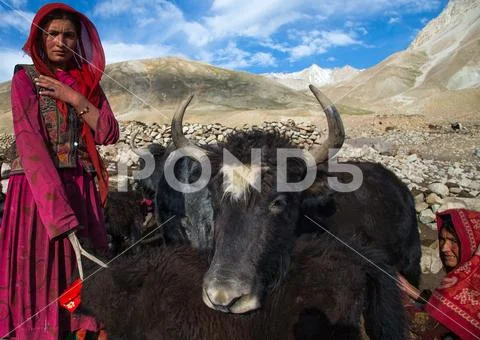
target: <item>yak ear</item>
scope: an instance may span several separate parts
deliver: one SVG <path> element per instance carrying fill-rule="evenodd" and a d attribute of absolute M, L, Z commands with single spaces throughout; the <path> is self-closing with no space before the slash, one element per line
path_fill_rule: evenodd
<path fill-rule="evenodd" d="M 334 192 L 328 185 L 325 181 L 316 181 L 307 189 L 302 193 L 302 200 L 301 209 L 303 214 L 308 215 L 313 215 L 317 216 L 320 215 L 326 217 L 331 216 L 335 211 Z"/>
<path fill-rule="evenodd" d="M 299 223 L 296 224 L 295 234 L 299 236 L 306 233 L 316 233 L 320 232 L 319 227 L 311 221 L 313 220 L 323 225 L 325 219 L 334 214 L 336 210 L 336 206 L 334 198 L 334 191 L 323 186 L 323 184 L 316 182 L 308 189 L 302 193 L 302 198 Z"/>

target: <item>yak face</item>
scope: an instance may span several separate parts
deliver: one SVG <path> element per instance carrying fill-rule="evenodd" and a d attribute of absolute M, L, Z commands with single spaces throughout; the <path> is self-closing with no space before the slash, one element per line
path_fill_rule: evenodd
<path fill-rule="evenodd" d="M 145 197 L 152 198 L 157 190 L 158 184 L 163 176 L 163 165 L 165 161 L 166 155 L 171 151 L 159 144 L 155 143 L 150 144 L 146 150 L 141 150 L 136 147 L 135 142 L 135 138 L 138 132 L 138 131 L 132 135 L 130 143 L 131 150 L 139 156 L 139 169 L 144 170 L 147 165 L 144 157 L 150 154 L 153 158 L 153 164 L 156 170 L 151 175 L 147 177 L 137 181 L 138 189 Z"/>
<path fill-rule="evenodd" d="M 259 308 L 267 288 L 273 286 L 280 281 L 287 272 L 290 254 L 294 240 L 294 234 L 300 208 L 300 192 L 283 192 L 278 190 L 277 177 L 276 149 L 293 147 L 287 140 L 278 135 L 256 131 L 232 135 L 223 146 L 242 163 L 230 163 L 224 159 L 210 185 L 215 215 L 214 232 L 214 255 L 209 269 L 204 278 L 203 289 L 203 301 L 211 308 L 234 313 L 243 313 Z M 302 181 L 305 171 L 305 164 L 300 159 L 292 158 L 288 164 L 287 179 L 289 183 Z M 250 157 L 250 151 L 257 148 L 261 150 L 261 164 L 252 164 L 247 161 Z"/>
<path fill-rule="evenodd" d="M 195 158 L 195 154 L 207 155 L 212 166 L 214 177 L 209 179 L 209 190 L 211 194 L 214 210 L 214 254 L 210 267 L 204 277 L 203 288 L 203 300 L 208 307 L 226 312 L 243 313 L 254 310 L 260 307 L 262 296 L 267 292 L 267 288 L 280 281 L 288 267 L 290 254 L 295 238 L 295 230 L 300 210 L 301 192 L 290 188 L 289 183 L 300 183 L 310 170 L 303 159 L 284 157 L 277 159 L 279 149 L 290 149 L 295 148 L 286 137 L 260 131 L 253 131 L 245 133 L 233 133 L 224 144 L 214 149 L 203 149 L 195 145 L 184 136 L 182 122 L 186 109 L 193 98 L 192 94 L 179 106 L 172 121 L 172 139 L 176 148 L 185 150 L 188 156 Z M 328 137 L 326 142 L 309 150 L 313 165 L 325 162 L 330 156 L 329 149 L 339 149 L 342 145 L 345 137 L 342 121 L 334 105 L 316 88 L 309 86 L 313 93 L 324 110 L 329 128 Z"/>

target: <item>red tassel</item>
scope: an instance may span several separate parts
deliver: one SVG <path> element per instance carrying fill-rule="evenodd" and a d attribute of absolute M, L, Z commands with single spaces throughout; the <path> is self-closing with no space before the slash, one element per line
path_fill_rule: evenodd
<path fill-rule="evenodd" d="M 81 302 L 81 298 L 82 280 L 78 279 L 60 296 L 59 300 L 60 306 L 72 313 L 77 309 Z"/>

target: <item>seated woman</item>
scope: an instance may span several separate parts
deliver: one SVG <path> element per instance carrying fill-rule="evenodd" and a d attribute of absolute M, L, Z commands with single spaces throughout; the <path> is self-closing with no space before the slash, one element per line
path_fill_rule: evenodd
<path fill-rule="evenodd" d="M 440 257 L 447 274 L 443 279 L 439 287 L 432 292 L 427 290 L 421 292 L 410 284 L 400 275 L 401 288 L 418 304 L 414 307 L 411 303 L 407 305 L 407 310 L 410 316 L 410 322 L 412 338 L 431 339 L 454 339 L 458 338 L 465 339 L 480 339 L 480 212 L 461 209 L 450 209 L 437 214 L 437 224 L 439 235 L 439 243 Z"/>

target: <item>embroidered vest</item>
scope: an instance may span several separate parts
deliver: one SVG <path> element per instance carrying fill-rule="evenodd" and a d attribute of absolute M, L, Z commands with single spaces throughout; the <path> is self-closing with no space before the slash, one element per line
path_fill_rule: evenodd
<path fill-rule="evenodd" d="M 77 164 L 77 159 L 87 172 L 95 172 L 94 168 L 87 151 L 85 143 L 81 135 L 83 121 L 77 116 L 76 111 L 71 105 L 67 105 L 68 111 L 67 124 L 65 124 L 65 118 L 56 105 L 56 100 L 48 96 L 42 96 L 38 95 L 39 111 L 42 116 L 48 137 L 48 141 L 44 141 L 54 163 L 57 168 L 74 168 Z M 16 65 L 14 72 L 24 69 L 34 84 L 33 79 L 38 77 L 38 73 L 33 65 Z M 10 175 L 23 173 L 23 168 L 17 151 L 16 156 L 11 165 Z M 40 88 L 35 84 L 37 94 Z"/>

